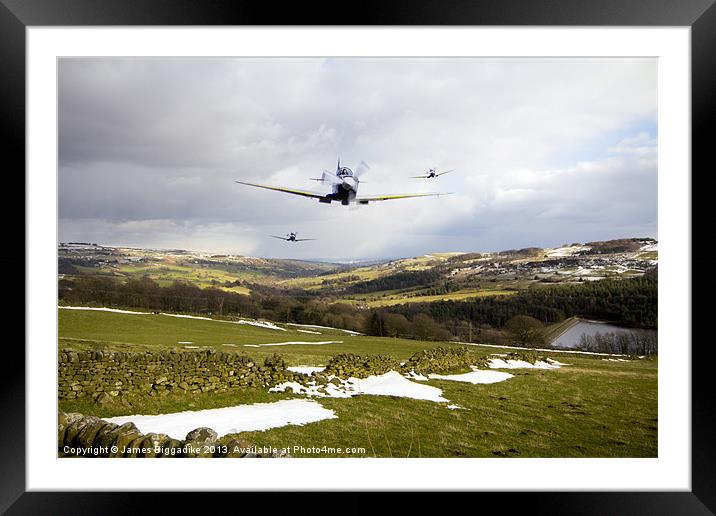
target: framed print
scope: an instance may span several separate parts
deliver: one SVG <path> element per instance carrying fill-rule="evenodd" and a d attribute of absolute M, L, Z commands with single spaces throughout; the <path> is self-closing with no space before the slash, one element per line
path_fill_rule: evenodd
<path fill-rule="evenodd" d="M 520 492 L 546 511 L 558 496 L 561 511 L 583 512 L 586 499 L 601 511 L 713 511 L 713 410 L 705 383 L 708 351 L 692 340 L 691 169 L 705 159 L 705 116 L 712 111 L 714 8 L 711 1 L 687 2 L 676 12 L 652 1 L 621 6 L 565 3 L 560 10 L 529 2 L 510 12 L 479 4 L 403 11 L 388 2 L 346 27 L 315 6 L 276 13 L 249 3 L 238 5 L 179 3 L 166 13 L 160 3 L 111 2 L 65 10 L 62 2 L 3 2 L 4 100 L 9 147 L 25 168 L 27 193 L 26 348 L 7 403 L 8 431 L 25 443 L 7 448 L 3 507 L 19 514 L 81 502 L 104 512 L 123 493 L 89 495 L 83 491 L 399 491 Z"/>

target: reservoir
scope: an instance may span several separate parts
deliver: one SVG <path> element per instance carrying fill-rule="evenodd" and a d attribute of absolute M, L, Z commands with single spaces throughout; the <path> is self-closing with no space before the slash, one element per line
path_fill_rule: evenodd
<path fill-rule="evenodd" d="M 579 345 L 581 336 L 586 334 L 591 336 L 596 334 L 634 332 L 651 334 L 655 334 L 656 330 L 646 330 L 622 327 L 603 322 L 579 319 L 577 323 L 573 325 L 566 331 L 554 340 L 551 344 L 554 347 L 569 348 L 573 348 Z"/>

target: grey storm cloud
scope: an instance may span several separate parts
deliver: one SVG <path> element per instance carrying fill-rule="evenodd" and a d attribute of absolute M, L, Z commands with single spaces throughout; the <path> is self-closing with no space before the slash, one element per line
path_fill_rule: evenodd
<path fill-rule="evenodd" d="M 187 59 L 171 58 L 107 58 L 59 60 L 59 225 L 61 241 L 93 241 L 106 244 L 192 249 L 278 257 L 335 259 L 407 256 L 440 251 L 482 251 L 631 236 L 657 236 L 656 59 L 301 58 Z M 443 191 L 455 193 L 446 197 L 390 201 L 350 209 L 236 184 L 236 179 L 321 191 L 323 185 L 309 180 L 325 169 L 333 170 L 338 156 L 350 167 L 365 159 L 372 167 L 361 184 L 361 194 Z M 292 246 L 265 236 L 292 231 L 318 241 Z M 408 179 L 430 167 L 458 169 L 436 181 Z"/>

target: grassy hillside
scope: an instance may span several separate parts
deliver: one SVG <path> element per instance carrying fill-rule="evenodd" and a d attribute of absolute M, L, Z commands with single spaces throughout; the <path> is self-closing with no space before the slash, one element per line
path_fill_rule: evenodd
<path fill-rule="evenodd" d="M 463 408 L 449 411 L 444 404 L 391 396 L 360 396 L 344 399 L 318 399 L 324 407 L 334 410 L 338 418 L 300 426 L 288 426 L 260 432 L 247 432 L 240 435 L 257 446 L 350 447 L 365 449 L 348 455 L 328 451 L 319 455 L 291 449 L 292 456 L 441 457 L 655 457 L 657 453 L 657 359 L 607 361 L 598 356 L 554 353 L 546 354 L 570 365 L 550 370 L 528 369 L 509 370 L 515 377 L 496 384 L 478 385 L 431 379 L 427 384 L 443 389 L 443 396 Z M 189 341 L 198 346 L 244 353 L 257 358 L 280 352 L 291 365 L 324 365 L 330 356 L 340 352 L 363 354 L 388 354 L 403 360 L 419 349 L 458 344 L 357 336 L 335 329 L 281 325 L 287 331 L 209 320 L 190 319 L 151 314 L 141 315 L 59 309 L 59 346 L 80 349 L 136 350 L 181 348 Z M 188 398 L 174 394 L 148 399 L 141 406 L 99 405 L 87 400 L 60 401 L 60 410 L 107 417 L 137 413 L 162 413 L 228 406 L 298 397 L 291 394 L 267 392 L 264 388 L 223 394 L 207 393 Z M 343 341 L 327 345 L 245 346 L 289 341 Z M 501 348 L 476 346 L 474 351 L 485 356 L 506 351 Z M 234 348 L 224 346 L 228 343 L 238 345 Z"/>
<path fill-rule="evenodd" d="M 135 351 L 207 348 L 227 352 L 238 352 L 261 358 L 277 353 L 284 354 L 288 365 L 324 364 L 327 359 L 338 353 L 377 354 L 387 354 L 403 360 L 417 351 L 447 344 L 414 340 L 361 336 L 356 336 L 339 329 L 284 325 L 285 331 L 262 328 L 246 324 L 239 324 L 218 320 L 204 320 L 151 314 L 141 315 L 94 311 L 58 309 L 59 347 L 78 350 L 96 350 Z M 324 342 L 335 341 L 335 344 L 294 344 L 282 346 L 252 346 L 272 343 L 295 342 Z"/>
<path fill-rule="evenodd" d="M 443 301 L 454 301 L 493 296 L 510 295 L 514 294 L 518 291 L 512 290 L 488 289 L 479 290 L 475 289 L 466 289 L 444 294 L 430 295 L 424 295 L 420 293 L 412 293 L 408 295 L 404 293 L 394 294 L 385 294 L 380 298 L 376 299 L 375 296 L 371 296 L 370 300 L 364 304 L 369 308 L 391 306 L 409 303 L 413 303 Z"/>

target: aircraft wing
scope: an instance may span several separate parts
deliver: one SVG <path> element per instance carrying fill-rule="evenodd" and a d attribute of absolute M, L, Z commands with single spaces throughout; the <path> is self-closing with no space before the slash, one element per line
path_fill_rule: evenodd
<path fill-rule="evenodd" d="M 368 202 L 379 201 L 408 198 L 433 196 L 448 195 L 452 194 L 452 192 L 448 193 L 430 193 L 408 194 L 381 195 L 366 197 L 356 197 L 356 202 L 360 204 L 367 204 Z"/>
<path fill-rule="evenodd" d="M 317 239 L 297 239 L 294 241 L 310 241 L 315 240 Z"/>
<path fill-rule="evenodd" d="M 455 171 L 457 169 L 454 169 L 450 170 L 436 174 L 439 176 Z"/>
<path fill-rule="evenodd" d="M 282 187 L 278 187 L 251 183 L 239 181 L 234 181 L 237 183 L 255 187 L 267 189 L 282 192 L 298 195 L 311 198 L 319 198 L 317 199 L 325 198 L 326 194 L 294 189 Z"/>
<path fill-rule="evenodd" d="M 274 238 L 280 239 L 283 240 L 288 240 L 287 238 L 273 235 L 268 235 Z"/>
<path fill-rule="evenodd" d="M 424 175 L 420 176 L 410 176 L 410 178 L 427 178 L 430 176 Z"/>

